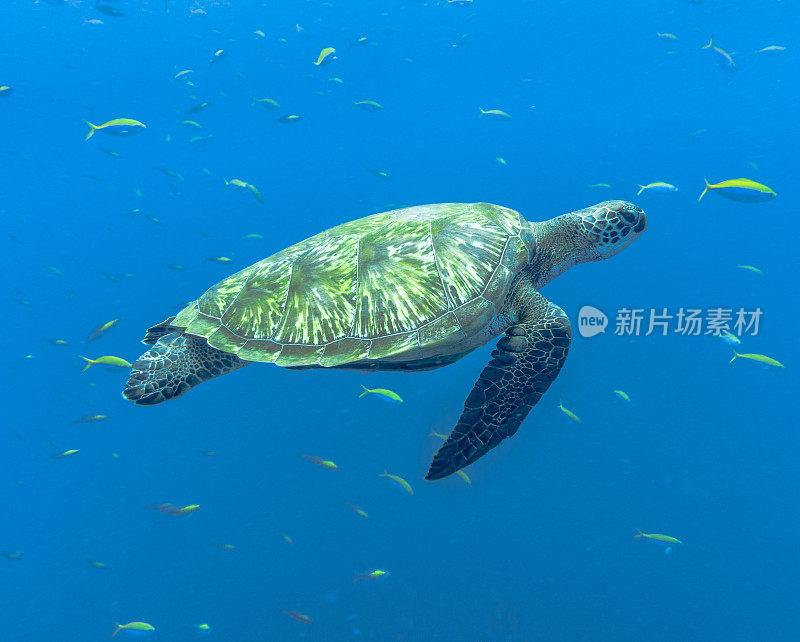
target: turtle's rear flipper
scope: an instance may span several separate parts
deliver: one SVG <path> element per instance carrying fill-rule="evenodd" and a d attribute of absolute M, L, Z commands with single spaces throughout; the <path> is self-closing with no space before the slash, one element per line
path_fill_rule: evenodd
<path fill-rule="evenodd" d="M 204 338 L 184 334 L 179 331 L 161 336 L 149 350 L 133 363 L 130 377 L 122 394 L 127 399 L 141 405 L 153 405 L 180 396 L 193 387 L 204 381 L 230 372 L 248 364 L 234 355 L 209 346 Z"/>
<path fill-rule="evenodd" d="M 500 443 L 505 438 L 514 435 L 521 423 L 558 375 L 568 353 L 571 335 L 569 320 L 563 311 L 536 292 L 527 303 L 522 320 L 508 329 L 492 353 L 492 359 L 484 369 L 464 405 L 464 409 L 455 427 L 435 455 L 426 476 L 428 480 L 441 479 L 474 462 Z"/>

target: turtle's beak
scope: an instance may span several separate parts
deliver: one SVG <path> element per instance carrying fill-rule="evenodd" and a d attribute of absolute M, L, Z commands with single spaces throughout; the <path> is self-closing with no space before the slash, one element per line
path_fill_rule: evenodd
<path fill-rule="evenodd" d="M 639 212 L 639 219 L 632 230 L 636 233 L 640 233 L 646 230 L 647 226 L 647 221 L 646 216 L 641 209 L 637 208 Z"/>

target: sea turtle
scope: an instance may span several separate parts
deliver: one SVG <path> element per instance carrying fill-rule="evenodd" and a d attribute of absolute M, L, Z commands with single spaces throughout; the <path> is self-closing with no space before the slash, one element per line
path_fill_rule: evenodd
<path fill-rule="evenodd" d="M 152 347 L 135 362 L 123 396 L 143 406 L 178 397 L 197 384 L 255 362 L 267 362 L 293 369 L 318 368 L 412 371 L 433 369 L 450 364 L 504 332 L 468 398 L 457 424 L 434 457 L 425 479 L 440 479 L 472 463 L 514 433 L 557 376 L 569 351 L 571 331 L 567 315 L 538 291 L 574 264 L 607 259 L 634 241 L 646 227 L 645 213 L 637 206 L 621 201 L 608 201 L 546 221 L 530 223 L 514 210 L 488 203 L 424 205 L 380 213 L 343 224 L 291 246 L 221 281 L 177 314 L 150 328 L 142 342 Z"/>

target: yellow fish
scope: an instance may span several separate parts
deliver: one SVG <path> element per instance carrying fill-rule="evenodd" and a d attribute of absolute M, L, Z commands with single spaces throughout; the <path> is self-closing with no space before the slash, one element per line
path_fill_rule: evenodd
<path fill-rule="evenodd" d="M 313 64 L 319 67 L 323 66 L 327 64 L 336 59 L 335 52 L 336 52 L 335 48 L 331 47 L 327 47 L 322 49 L 317 60 Z"/>
<path fill-rule="evenodd" d="M 787 51 L 786 47 L 778 45 L 770 45 L 760 49 L 755 53 L 761 53 L 774 54 L 783 53 Z"/>
<path fill-rule="evenodd" d="M 628 394 L 621 390 L 614 390 L 613 392 L 619 396 L 628 403 L 630 400 L 630 398 Z"/>
<path fill-rule="evenodd" d="M 759 275 L 762 276 L 764 275 L 763 271 L 753 266 L 749 265 L 737 265 L 738 268 L 747 270 Z"/>
<path fill-rule="evenodd" d="M 559 408 L 561 411 L 571 419 L 578 423 L 582 423 L 582 420 L 574 413 L 568 409 L 563 406 L 563 403 L 560 403 Z"/>
<path fill-rule="evenodd" d="M 375 112 L 379 111 L 383 109 L 382 105 L 374 101 L 370 100 L 362 100 L 360 101 L 354 101 L 353 105 L 361 108 L 367 111 Z"/>
<path fill-rule="evenodd" d="M 389 572 L 381 569 L 375 569 L 366 573 L 357 575 L 354 580 L 354 583 L 361 579 L 372 579 L 389 575 Z"/>
<path fill-rule="evenodd" d="M 103 421 L 109 419 L 109 416 L 102 414 L 97 414 L 95 415 L 85 416 L 81 418 L 72 421 L 71 424 L 82 423 L 86 423 Z"/>
<path fill-rule="evenodd" d="M 276 100 L 269 98 L 252 98 L 252 105 L 259 104 L 269 109 L 280 109 L 280 104 Z"/>
<path fill-rule="evenodd" d="M 202 506 L 197 504 L 180 506 L 169 503 L 163 503 L 148 507 L 159 511 L 157 512 L 175 515 L 181 515 L 190 514 L 196 512 Z"/>
<path fill-rule="evenodd" d="M 93 329 L 89 335 L 86 340 L 87 342 L 92 341 L 100 337 L 106 332 L 115 326 L 119 321 L 119 319 L 114 319 L 110 321 L 99 325 Z"/>
<path fill-rule="evenodd" d="M 134 134 L 146 128 L 146 125 L 136 120 L 124 118 L 117 118 L 109 121 L 101 125 L 95 125 L 85 120 L 90 129 L 84 140 L 88 140 L 93 136 L 96 131 L 103 131 L 112 135 L 125 136 Z"/>
<path fill-rule="evenodd" d="M 648 190 L 656 192 L 674 192 L 678 191 L 678 188 L 668 183 L 662 182 L 655 182 L 645 185 L 638 184 L 639 190 L 637 196 L 641 195 L 645 190 Z"/>
<path fill-rule="evenodd" d="M 671 551 L 673 545 L 679 545 L 683 543 L 679 539 L 666 535 L 654 533 L 652 534 L 643 533 L 641 530 L 637 529 L 637 533 L 633 538 L 644 538 L 666 546 L 665 555 Z"/>
<path fill-rule="evenodd" d="M 368 394 L 376 394 L 389 401 L 392 401 L 398 403 L 402 403 L 403 401 L 401 397 L 394 392 L 390 390 L 386 389 L 369 389 L 362 385 L 363 391 L 359 397 L 362 397 Z"/>
<path fill-rule="evenodd" d="M 312 621 L 310 617 L 307 615 L 297 611 L 283 610 L 283 612 L 291 617 L 296 620 L 305 624 L 311 624 Z"/>
<path fill-rule="evenodd" d="M 709 49 L 717 53 L 719 66 L 729 72 L 734 72 L 737 70 L 737 66 L 733 58 L 731 53 L 714 44 L 712 37 L 708 44 L 700 48 L 703 49 Z"/>
<path fill-rule="evenodd" d="M 401 477 L 395 475 L 389 474 L 385 469 L 384 472 L 378 475 L 380 477 L 385 477 L 389 479 L 399 486 L 409 494 L 413 496 L 414 492 L 412 488 L 408 482 Z"/>
<path fill-rule="evenodd" d="M 155 631 L 154 627 L 148 623 L 142 622 L 131 622 L 121 625 L 115 622 L 113 626 L 117 627 L 111 636 L 112 638 L 117 635 L 120 631 L 147 632 Z"/>
<path fill-rule="evenodd" d="M 303 454 L 302 457 L 321 467 L 326 468 L 330 470 L 338 470 L 338 466 L 332 461 L 316 456 L 311 456 Z"/>
<path fill-rule="evenodd" d="M 75 455 L 80 451 L 77 449 L 71 449 L 63 452 L 59 454 L 48 457 L 48 459 L 57 459 L 69 457 Z"/>
<path fill-rule="evenodd" d="M 768 201 L 777 196 L 776 192 L 769 187 L 746 178 L 739 178 L 723 181 L 716 184 L 711 184 L 705 179 L 705 187 L 697 201 L 701 201 L 708 191 L 712 190 L 724 197 L 735 201 L 752 203 Z"/>
<path fill-rule="evenodd" d="M 500 119 L 508 119 L 512 117 L 506 112 L 502 110 L 496 109 L 485 110 L 480 107 L 480 114 Z"/>
<path fill-rule="evenodd" d="M 92 366 L 98 364 L 109 365 L 126 368 L 132 367 L 129 362 L 121 358 L 107 355 L 108 356 L 102 356 L 95 359 L 90 359 L 82 356 L 80 357 L 88 363 L 80 372 L 84 372 Z"/>
<path fill-rule="evenodd" d="M 272 124 L 284 124 L 298 121 L 302 118 L 300 115 L 292 114 L 288 114 L 274 120 Z"/>
<path fill-rule="evenodd" d="M 778 361 L 765 355 L 750 353 L 739 353 L 734 350 L 734 356 L 729 363 L 733 363 L 738 358 L 743 358 L 759 362 L 771 366 L 783 369 L 785 366 Z"/>
<path fill-rule="evenodd" d="M 357 506 L 351 504 L 347 504 L 355 513 L 362 517 L 367 518 L 368 518 L 368 513 L 363 509 Z"/>

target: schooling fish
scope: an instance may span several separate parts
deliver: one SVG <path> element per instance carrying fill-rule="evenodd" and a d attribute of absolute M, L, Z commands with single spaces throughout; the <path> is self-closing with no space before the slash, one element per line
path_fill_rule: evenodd
<path fill-rule="evenodd" d="M 718 339 L 731 346 L 736 346 L 741 344 L 741 340 L 735 335 L 727 331 L 724 331 L 717 335 L 716 335 Z"/>
<path fill-rule="evenodd" d="M 148 623 L 142 622 L 131 622 L 121 625 L 115 622 L 113 626 L 117 627 L 110 637 L 114 637 L 121 631 L 128 631 L 136 633 L 143 633 L 155 631 L 154 627 Z"/>
<path fill-rule="evenodd" d="M 787 48 L 783 46 L 775 45 L 770 45 L 761 49 L 756 53 L 775 54 L 781 54 L 786 52 Z"/>
<path fill-rule="evenodd" d="M 81 356 L 81 358 L 88 363 L 80 372 L 84 372 L 89 369 L 93 365 L 100 364 L 128 368 L 132 367 L 131 363 L 121 358 L 114 356 L 110 356 L 102 356 L 95 359 L 91 359 Z"/>
<path fill-rule="evenodd" d="M 645 185 L 638 184 L 639 190 L 637 196 L 642 194 L 646 190 L 657 192 L 677 192 L 678 188 L 668 183 L 662 182 L 655 182 Z"/>
<path fill-rule="evenodd" d="M 336 59 L 335 52 L 336 52 L 335 48 L 331 47 L 327 47 L 322 49 L 317 60 L 313 64 L 319 67 L 323 66 L 327 64 Z"/>
<path fill-rule="evenodd" d="M 669 553 L 672 549 L 672 546 L 682 544 L 682 542 L 676 538 L 667 535 L 659 534 L 651 534 L 643 533 L 641 530 L 637 529 L 637 533 L 633 538 L 645 538 L 666 546 L 665 555 Z"/>
<path fill-rule="evenodd" d="M 708 44 L 702 47 L 702 49 L 710 49 L 716 53 L 719 66 L 727 71 L 732 72 L 737 71 L 737 67 L 731 53 L 728 52 L 718 46 L 714 45 L 713 38 L 711 38 Z"/>
<path fill-rule="evenodd" d="M 114 319 L 110 321 L 99 325 L 91 331 L 86 340 L 87 342 L 92 341 L 98 338 L 115 326 L 119 321 L 119 319 Z"/>
<path fill-rule="evenodd" d="M 305 624 L 311 624 L 312 620 L 309 616 L 300 612 L 296 611 L 283 610 L 283 614 L 284 613 L 292 618 Z"/>
<path fill-rule="evenodd" d="M 698 199 L 698 201 L 702 200 L 708 191 L 713 190 L 721 196 L 736 201 L 750 203 L 765 202 L 770 200 L 777 196 L 776 192 L 769 187 L 746 178 L 738 178 L 720 182 L 716 184 L 711 184 L 705 179 L 705 188 Z"/>
<path fill-rule="evenodd" d="M 410 495 L 414 496 L 414 492 L 410 484 L 406 480 L 401 477 L 391 474 L 390 475 L 385 469 L 384 472 L 378 475 L 380 477 L 385 477 L 389 479 Z"/>
<path fill-rule="evenodd" d="M 135 134 L 146 128 L 146 125 L 136 120 L 124 118 L 117 118 L 109 121 L 101 125 L 94 125 L 88 121 L 84 121 L 89 125 L 90 129 L 84 140 L 88 140 L 93 136 L 96 131 L 102 131 L 109 134 L 120 136 L 126 136 Z"/>
<path fill-rule="evenodd" d="M 252 105 L 258 104 L 268 109 L 279 109 L 280 105 L 277 101 L 271 98 L 252 98 Z"/>
<path fill-rule="evenodd" d="M 302 457 L 321 467 L 326 468 L 330 470 L 338 470 L 338 466 L 332 461 L 323 458 L 318 456 L 310 456 L 303 454 Z"/>
<path fill-rule="evenodd" d="M 380 111 L 384 108 L 380 104 L 374 101 L 370 100 L 363 100 L 359 101 L 356 101 L 352 104 L 366 111 L 375 112 Z"/>
<path fill-rule="evenodd" d="M 58 454 L 50 456 L 46 459 L 57 459 L 66 458 L 75 455 L 80 451 L 77 449 L 70 449 Z"/>
<path fill-rule="evenodd" d="M 292 114 L 288 114 L 274 120 L 273 123 L 276 124 L 284 124 L 298 121 L 302 118 L 300 115 Z"/>
<path fill-rule="evenodd" d="M 480 107 L 480 113 L 487 116 L 498 119 L 509 119 L 512 117 L 508 113 L 502 110 L 497 109 L 493 109 L 485 110 Z"/>
<path fill-rule="evenodd" d="M 354 579 L 354 583 L 360 580 L 365 579 L 373 579 L 386 576 L 390 574 L 389 572 L 381 569 L 375 569 L 365 573 L 357 575 Z"/>
<path fill-rule="evenodd" d="M 563 403 L 560 403 L 559 408 L 564 414 L 574 421 L 578 423 L 582 423 L 582 421 L 575 413 L 563 406 Z"/>
<path fill-rule="evenodd" d="M 778 361 L 770 357 L 764 355 L 751 353 L 739 353 L 734 350 L 734 356 L 729 363 L 733 363 L 738 358 L 743 358 L 759 362 L 771 366 L 783 369 L 785 366 Z"/>
<path fill-rule="evenodd" d="M 386 389 L 369 389 L 362 385 L 364 391 L 358 397 L 362 397 L 368 394 L 374 394 L 378 395 L 386 400 L 391 401 L 398 403 L 402 403 L 403 401 L 401 397 L 394 392 L 390 390 Z"/>
<path fill-rule="evenodd" d="M 761 276 L 765 275 L 764 274 L 763 271 L 758 268 L 754 266 L 748 265 L 738 265 L 737 267 L 745 270 L 750 271 Z"/>

